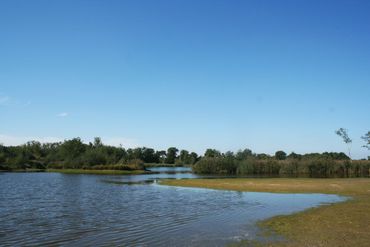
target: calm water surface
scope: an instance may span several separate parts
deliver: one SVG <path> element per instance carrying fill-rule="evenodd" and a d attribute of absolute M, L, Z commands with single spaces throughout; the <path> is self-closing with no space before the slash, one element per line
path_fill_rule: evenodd
<path fill-rule="evenodd" d="M 1 173 L 0 178 L 0 246 L 34 246 L 38 245 L 79 246 L 224 246 L 230 242 L 256 238 L 259 229 L 255 226 L 256 221 L 280 214 L 287 214 L 325 203 L 337 202 L 346 199 L 335 195 L 311 194 L 282 194 L 226 191 L 162 186 L 155 182 L 162 178 L 193 178 L 197 176 L 190 173 L 169 174 L 165 173 L 159 174 L 126 176 L 90 175 L 72 175 L 53 173 Z M 155 168 L 164 172 L 172 172 L 171 168 Z"/>

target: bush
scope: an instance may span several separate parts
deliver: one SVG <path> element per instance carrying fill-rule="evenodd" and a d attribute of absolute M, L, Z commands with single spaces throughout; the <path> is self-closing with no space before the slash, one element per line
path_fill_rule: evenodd
<path fill-rule="evenodd" d="M 258 160 L 253 158 L 249 158 L 240 162 L 239 163 L 238 168 L 237 170 L 239 175 L 275 175 L 279 174 L 280 169 L 280 165 L 279 162 L 273 159 L 262 160 Z"/>
<path fill-rule="evenodd" d="M 204 174 L 236 174 L 237 167 L 236 163 L 233 159 L 221 157 L 204 157 L 193 166 L 193 170 L 195 173 Z"/>

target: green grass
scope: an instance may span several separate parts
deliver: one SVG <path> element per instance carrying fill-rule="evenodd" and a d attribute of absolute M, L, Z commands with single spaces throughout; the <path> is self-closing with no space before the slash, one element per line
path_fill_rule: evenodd
<path fill-rule="evenodd" d="M 46 172 L 55 172 L 67 174 L 86 174 L 105 175 L 133 175 L 146 174 L 150 174 L 153 172 L 142 170 L 131 170 L 133 171 L 125 170 L 97 170 L 77 169 L 47 169 Z"/>
<path fill-rule="evenodd" d="M 234 179 L 195 179 L 173 180 L 164 180 L 160 183 L 167 185 L 209 188 L 227 190 L 264 192 L 291 193 L 316 193 L 337 194 L 351 197 L 352 199 L 344 202 L 317 207 L 298 213 L 290 215 L 278 216 L 257 223 L 267 232 L 272 232 L 280 234 L 286 238 L 288 242 L 277 242 L 265 244 L 269 246 L 345 246 L 369 246 L 370 240 L 370 178 L 338 179 L 320 179 L 298 178 L 270 178 L 262 179 L 236 178 Z"/>

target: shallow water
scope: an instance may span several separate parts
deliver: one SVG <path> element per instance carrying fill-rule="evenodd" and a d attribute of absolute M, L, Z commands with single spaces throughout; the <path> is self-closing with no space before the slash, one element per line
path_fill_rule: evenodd
<path fill-rule="evenodd" d="M 156 183 L 160 178 L 192 178 L 197 176 L 191 173 L 169 174 L 165 173 L 159 174 L 125 176 L 60 174 L 56 173 L 2 173 L 0 179 L 0 246 L 28 245 L 105 246 L 223 246 L 231 242 L 243 239 L 255 239 L 259 231 L 255 224 L 259 220 L 280 214 L 287 214 L 325 203 L 337 202 L 346 199 L 335 195 L 311 194 L 283 194 L 227 191 L 163 186 Z"/>

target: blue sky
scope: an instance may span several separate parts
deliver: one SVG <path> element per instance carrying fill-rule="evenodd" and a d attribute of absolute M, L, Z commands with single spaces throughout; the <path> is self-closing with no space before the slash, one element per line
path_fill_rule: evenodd
<path fill-rule="evenodd" d="M 370 1 L 314 1 L 310 0 L 274 1 L 192 1 L 188 0 L 180 1 L 23 1 L 0 1 L 0 143 L 16 144 L 31 138 L 43 141 L 60 140 L 78 136 L 88 142 L 95 136 L 101 136 L 106 143 L 128 146 L 148 146 L 160 149 L 174 146 L 202 153 L 209 146 L 223 151 L 249 148 L 256 152 L 272 153 L 279 150 L 300 152 L 346 151 L 346 147 L 333 132 L 340 127 L 348 128 L 353 141 L 353 158 L 364 158 L 370 153 L 362 145 L 360 136 L 370 130 L 370 14 Z"/>

